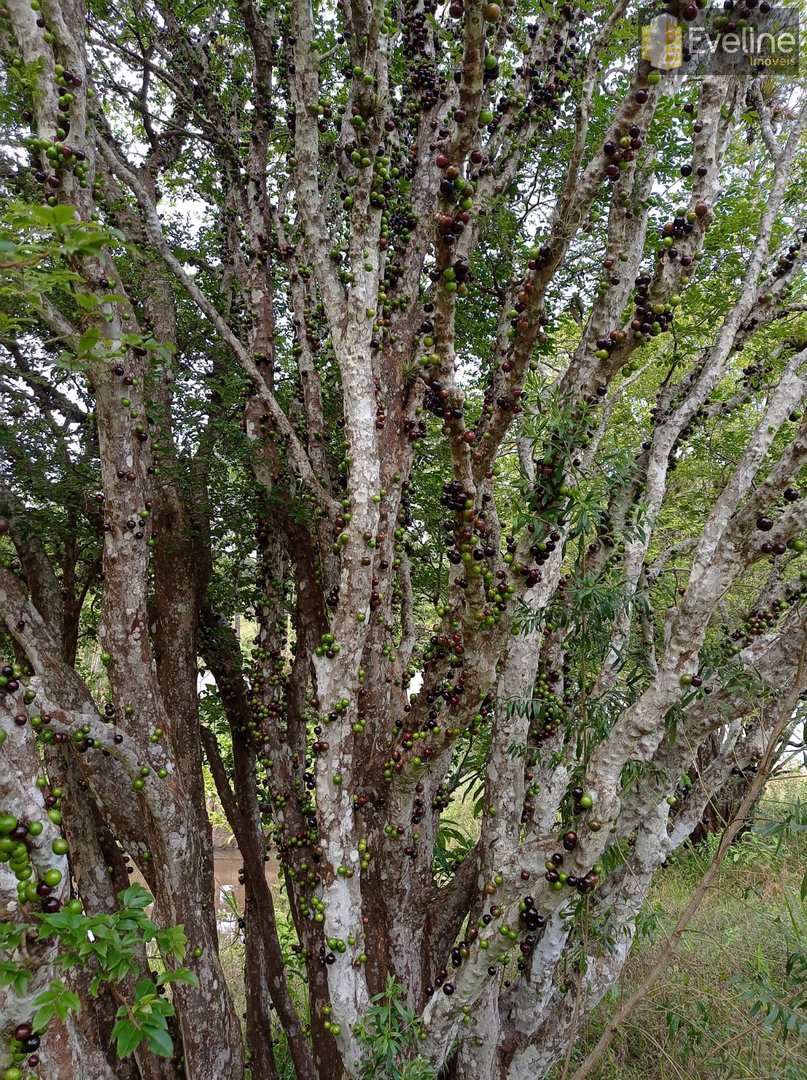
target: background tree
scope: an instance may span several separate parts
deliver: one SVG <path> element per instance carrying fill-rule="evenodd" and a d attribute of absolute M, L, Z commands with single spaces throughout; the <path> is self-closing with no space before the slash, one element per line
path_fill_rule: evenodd
<path fill-rule="evenodd" d="M 2 0 L 4 163 L 0 609 L 9 664 L 3 669 L 2 888 L 7 1080 L 40 1063 L 58 1076 L 275 1077 L 281 1036 L 300 1079 L 379 1075 L 378 1033 L 395 1000 L 397 1069 L 476 1080 L 544 1076 L 622 969 L 651 878 L 731 780 L 795 727 L 805 679 L 805 377 L 803 87 L 740 65 L 725 73 L 663 72 L 636 58 L 634 7 L 539 3 L 227 3 L 218 5 Z M 205 761 L 244 860 L 247 1006 L 243 1032 L 218 959 Z M 263 861 L 277 853 L 306 978 L 307 1001 L 293 995 Z M 447 856 L 440 815 L 464 796 L 478 800 L 479 838 Z M 728 14 L 672 3 L 680 23 L 766 21 L 768 4 L 728 5 Z M 232 619 L 246 614 L 257 624 L 254 646 L 244 655 Z M 212 672 L 217 693 L 199 703 L 198 665 Z M 136 865 L 155 903 L 125 888 Z"/>

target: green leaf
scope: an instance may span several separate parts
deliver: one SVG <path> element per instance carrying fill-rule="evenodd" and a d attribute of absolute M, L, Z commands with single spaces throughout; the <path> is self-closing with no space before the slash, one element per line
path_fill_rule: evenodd
<path fill-rule="evenodd" d="M 173 1043 L 163 1020 L 162 1026 L 155 1023 L 144 1024 L 143 1028 L 150 1050 L 157 1055 L 169 1058 L 173 1056 Z"/>
<path fill-rule="evenodd" d="M 58 204 L 50 209 L 49 213 L 50 221 L 54 226 L 61 226 L 75 224 L 77 220 L 77 215 L 75 209 L 72 205 L 64 204 Z"/>
<path fill-rule="evenodd" d="M 143 978 L 136 983 L 135 992 L 135 1001 L 141 1001 L 146 998 L 156 996 L 156 986 L 154 982 L 151 978 Z"/>
<path fill-rule="evenodd" d="M 159 930 L 156 935 L 156 941 L 161 953 L 165 957 L 173 956 L 180 961 L 184 958 L 187 942 L 187 938 L 182 925 L 178 925 Z"/>
<path fill-rule="evenodd" d="M 76 350 L 78 355 L 86 354 L 90 353 L 100 338 L 100 332 L 97 327 L 89 327 L 82 335 L 77 345 Z"/>
<path fill-rule="evenodd" d="M 76 291 L 74 294 L 75 301 L 80 308 L 86 311 L 90 311 L 95 310 L 98 306 L 98 301 L 94 294 Z"/>
<path fill-rule="evenodd" d="M 47 989 L 38 995 L 34 1002 L 37 1007 L 33 1020 L 33 1027 L 36 1032 L 43 1032 L 54 1015 L 63 1022 L 71 1011 L 77 1011 L 80 1007 L 80 1000 L 76 994 L 69 990 L 65 984 L 58 980 L 54 980 Z"/>
<path fill-rule="evenodd" d="M 0 988 L 10 987 L 16 996 L 21 997 L 26 993 L 31 976 L 31 972 L 12 961 L 1 960 L 0 963 Z"/>
<path fill-rule="evenodd" d="M 112 1036 L 116 1042 L 116 1050 L 119 1057 L 123 1058 L 129 1056 L 139 1045 L 144 1037 L 144 1031 L 127 1018 L 122 1018 L 117 1021 L 112 1030 Z M 123 1011 L 125 1017 L 125 1010 L 123 1006 L 119 1013 Z"/>
<path fill-rule="evenodd" d="M 195 974 L 187 968 L 179 968 L 174 970 L 164 972 L 157 980 L 159 985 L 177 983 L 181 983 L 193 986 L 198 986 L 198 980 Z"/>
<path fill-rule="evenodd" d="M 144 909 L 153 903 L 153 898 L 149 892 L 136 882 L 120 892 L 118 898 L 123 907 L 139 910 Z"/>

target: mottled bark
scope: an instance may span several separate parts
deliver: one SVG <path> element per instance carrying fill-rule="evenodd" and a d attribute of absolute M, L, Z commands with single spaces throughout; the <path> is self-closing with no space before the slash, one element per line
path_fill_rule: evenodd
<path fill-rule="evenodd" d="M 651 77 L 648 63 L 610 72 L 628 4 L 586 14 L 567 4 L 529 16 L 472 0 L 443 9 L 352 0 L 333 14 L 339 40 L 324 56 L 322 13 L 305 0 L 280 13 L 237 0 L 224 33 L 157 0 L 136 35 L 112 14 L 69 0 L 7 0 L 9 35 L 36 76 L 31 163 L 86 226 L 96 213 L 122 234 L 64 258 L 70 282 L 31 300 L 34 330 L 79 353 L 85 331 L 99 336 L 78 374 L 82 405 L 38 379 L 20 344 L 12 370 L 51 429 L 67 416 L 59 453 L 101 477 L 101 493 L 81 511 L 103 541 L 100 563 L 81 564 L 72 535 L 57 567 L 29 529 L 23 453 L 14 455 L 0 498 L 14 571 L 0 570 L 0 616 L 53 732 L 90 743 L 46 752 L 69 794 L 73 884 L 91 911 L 113 906 L 129 855 L 154 893 L 157 920 L 186 926 L 199 985 L 174 989 L 187 1077 L 242 1077 L 242 1034 L 218 958 L 203 751 L 244 863 L 246 1043 L 255 1080 L 277 1076 L 273 1038 L 282 1030 L 299 1080 L 359 1075 L 363 1050 L 355 1028 L 392 973 L 423 1023 L 422 1055 L 458 1080 L 509 1080 L 544 1075 L 567 1051 L 584 1018 L 619 976 L 653 872 L 754 758 L 770 696 L 803 689 L 793 643 L 802 639 L 804 588 L 772 584 L 732 644 L 703 650 L 728 592 L 741 594 L 761 558 L 798 558 L 807 505 L 798 483 L 807 455 L 804 335 L 780 333 L 804 265 L 803 224 L 775 251 L 771 242 L 799 221 L 792 175 L 807 113 L 797 92 L 778 116 L 749 72 L 704 78 L 682 116 L 692 116 L 692 154 L 669 198 L 682 204 L 655 238 L 667 144 L 651 145 L 690 86 L 685 70 Z M 672 473 L 693 426 L 743 404 L 752 416 L 709 492 L 699 535 L 665 548 Z M 763 156 L 749 155 L 761 211 L 748 233 L 744 261 L 726 295 L 710 295 L 708 234 L 749 105 L 759 117 Z M 481 753 L 481 836 L 449 881 L 435 884 L 434 849 L 442 812 L 459 791 L 457 743 Z M 291 992 L 263 862 L 275 844 L 308 984 L 309 1031 Z M 562 910 L 575 895 L 616 926 L 616 946 L 570 982 L 564 973 L 580 940 Z M 55 1038 L 53 1054 L 84 1048 L 85 1069 L 109 1069 L 110 998 Z M 231 557 L 230 479 L 255 596 L 219 617 L 218 561 Z M 463 303 L 481 254 L 502 243 L 502 259 L 491 257 L 490 334 L 470 346 Z M 164 193 L 193 190 L 211 209 L 196 244 L 163 217 Z M 213 674 L 233 753 L 199 725 L 198 654 Z M 85 683 L 75 669 L 86 598 L 100 605 L 101 672 Z M 594 260 L 588 311 L 575 310 L 572 343 L 549 331 L 579 269 Z M 695 281 L 708 300 L 693 354 L 675 332 L 680 291 Z M 766 352 L 770 384 L 719 399 L 743 350 Z M 633 362 L 652 367 L 653 417 L 613 424 L 634 389 Z M 438 596 L 423 596 L 408 527 L 439 548 Z M 410 496 L 426 467 L 446 481 L 433 522 Z M 682 578 L 668 613 L 650 607 L 674 552 Z M 647 435 L 614 483 L 613 444 L 625 432 Z M 597 860 L 616 838 L 631 851 L 626 868 L 602 879 Z M 228 621 L 233 611 L 258 623 L 250 663 Z M 601 587 L 617 600 L 590 624 L 580 597 Z M 139 1054 L 139 1075 L 160 1080 L 171 1068 Z M 515 451 L 522 483 L 498 497 Z M 506 208 L 518 242 L 489 219 Z M 136 118 L 139 145 L 130 145 L 121 117 Z M 498 962 L 516 960 L 518 973 L 504 986 Z M 63 165 L 78 153 L 89 174 Z M 699 782 L 678 791 L 688 769 Z"/>

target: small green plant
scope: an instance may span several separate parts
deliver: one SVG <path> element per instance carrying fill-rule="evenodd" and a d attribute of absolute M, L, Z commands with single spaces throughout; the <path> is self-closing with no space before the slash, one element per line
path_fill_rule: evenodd
<path fill-rule="evenodd" d="M 384 991 L 371 999 L 371 1003 L 357 1029 L 356 1034 L 365 1051 L 360 1068 L 360 1080 L 435 1080 L 435 1073 L 429 1063 L 416 1055 L 417 1047 L 422 1035 L 416 1012 L 405 1004 L 403 987 L 389 976 Z"/>
<path fill-rule="evenodd" d="M 439 823 L 434 848 L 434 871 L 439 882 L 448 881 L 459 865 L 468 855 L 474 847 L 474 838 L 464 830 L 461 824 L 452 819 L 444 818 Z"/>
<path fill-rule="evenodd" d="M 27 934 L 35 934 L 38 939 L 56 941 L 58 952 L 55 963 L 63 971 L 88 968 L 93 974 L 88 988 L 96 996 L 104 985 L 137 977 L 132 1000 L 119 1006 L 112 1034 L 120 1057 L 129 1056 L 144 1040 L 153 1053 L 166 1057 L 173 1056 L 173 1044 L 168 1028 L 168 1018 L 174 1016 L 174 1007 L 165 990 L 173 983 L 197 984 L 196 976 L 180 965 L 185 954 L 187 939 L 182 926 L 159 929 L 144 912 L 154 899 L 139 885 L 133 884 L 119 894 L 120 909 L 111 913 L 85 915 L 73 900 L 57 913 L 38 916 L 36 925 L 5 924 L 0 936 L 0 986 L 9 986 L 18 994 L 25 993 L 31 974 L 14 956 Z M 33 1032 L 42 1033 L 54 1018 L 64 1021 L 70 1012 L 79 1010 L 79 998 L 59 979 L 55 979 L 34 999 Z M 142 977 L 143 958 L 150 946 L 162 971 Z M 16 1045 L 11 1045 L 12 1057 L 20 1056 Z"/>

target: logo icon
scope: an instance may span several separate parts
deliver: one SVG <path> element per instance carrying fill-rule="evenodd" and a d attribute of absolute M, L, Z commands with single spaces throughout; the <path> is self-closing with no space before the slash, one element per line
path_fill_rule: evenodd
<path fill-rule="evenodd" d="M 641 27 L 641 58 L 651 64 L 654 68 L 667 71 L 679 68 L 683 62 L 683 34 L 681 26 L 673 16 L 665 12 L 654 17 L 651 22 Z"/>

